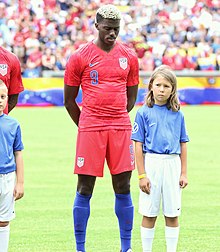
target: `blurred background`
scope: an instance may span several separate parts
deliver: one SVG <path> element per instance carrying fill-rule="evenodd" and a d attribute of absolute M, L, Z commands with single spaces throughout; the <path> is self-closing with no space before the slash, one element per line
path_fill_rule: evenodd
<path fill-rule="evenodd" d="M 121 10 L 122 14 L 121 28 L 118 40 L 124 43 L 134 50 L 138 56 L 140 69 L 140 82 L 137 103 L 142 105 L 146 91 L 149 76 L 155 67 L 164 64 L 171 66 L 178 76 L 178 90 L 181 103 L 186 104 L 220 104 L 220 0 L 77 0 L 0 0 L 0 45 L 15 53 L 20 59 L 25 90 L 19 97 L 19 105 L 26 106 L 46 106 L 50 105 L 63 106 L 63 79 L 66 62 L 71 54 L 78 48 L 85 43 L 92 40 L 97 35 L 94 23 L 96 11 L 103 4 L 114 4 Z M 80 90 L 78 98 L 79 104 L 82 99 Z"/>
<path fill-rule="evenodd" d="M 151 71 L 157 66 L 163 63 L 169 65 L 175 70 L 220 70 L 220 0 L 214 0 L 103 0 L 8 0 L 1 0 L 0 5 L 0 45 L 12 51 L 19 57 L 22 68 L 23 77 L 36 77 L 47 76 L 45 71 L 61 71 L 65 69 L 65 65 L 69 56 L 81 45 L 93 39 L 96 32 L 94 25 L 94 19 L 96 11 L 101 5 L 110 3 L 118 6 L 123 14 L 122 19 L 119 40 L 125 43 L 130 47 L 134 49 L 138 56 L 140 63 L 140 70 L 145 71 Z"/>

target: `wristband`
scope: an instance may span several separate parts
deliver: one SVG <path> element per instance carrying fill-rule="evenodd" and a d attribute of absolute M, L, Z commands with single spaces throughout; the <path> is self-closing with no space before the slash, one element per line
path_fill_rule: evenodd
<path fill-rule="evenodd" d="M 138 175 L 138 179 L 141 179 L 146 177 L 146 173 L 145 173 Z"/>

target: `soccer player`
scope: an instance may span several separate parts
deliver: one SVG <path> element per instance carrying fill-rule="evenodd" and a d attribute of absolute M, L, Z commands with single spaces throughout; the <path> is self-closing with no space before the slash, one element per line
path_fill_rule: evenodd
<path fill-rule="evenodd" d="M 11 52 L 0 46 L 0 79 L 4 82 L 8 89 L 8 102 L 4 111 L 5 114 L 7 114 L 17 105 L 19 93 L 21 93 L 24 89 L 22 82 L 21 71 L 20 63 L 16 55 Z"/>
<path fill-rule="evenodd" d="M 133 147 L 131 139 L 131 125 L 128 112 L 132 110 L 136 100 L 139 80 L 139 71 L 138 60 L 136 54 L 126 46 L 116 41 L 119 32 L 121 15 L 118 9 L 112 5 L 104 5 L 97 10 L 95 26 L 98 32 L 97 38 L 80 47 L 70 58 L 66 66 L 64 81 L 64 86 L 65 106 L 71 118 L 78 127 L 78 132 L 74 173 L 78 175 L 77 191 L 73 207 L 73 211 L 74 227 L 77 251 L 85 251 L 86 228 L 90 213 L 90 203 L 96 179 L 96 177 L 102 177 L 105 159 L 106 160 L 112 177 L 112 182 L 115 195 L 115 213 L 118 219 L 120 232 L 121 244 L 121 251 L 126 252 L 131 251 L 131 236 L 133 221 L 133 206 L 130 191 L 130 180 L 132 171 L 134 168 L 134 158 Z M 76 100 L 80 85 L 83 93 L 82 110 L 80 110 Z"/>
<path fill-rule="evenodd" d="M 132 138 L 135 142 L 135 153 L 137 169 L 138 169 L 140 194 L 139 203 L 139 211 L 142 216 L 141 236 L 143 252 L 151 252 L 155 229 L 155 224 L 160 208 L 160 202 L 162 198 L 163 213 L 165 217 L 165 221 L 166 225 L 165 230 L 167 252 L 175 252 L 177 248 L 179 229 L 178 217 L 181 211 L 181 189 L 185 188 L 188 184 L 187 173 L 187 151 L 186 144 L 189 140 L 185 125 L 184 115 L 180 110 L 180 105 L 177 96 L 177 82 L 176 77 L 172 70 L 168 66 L 162 65 L 153 71 L 149 81 L 149 91 L 146 97 L 146 103 L 138 110 L 133 127 Z"/>
<path fill-rule="evenodd" d="M 0 82 L 0 252 L 7 252 L 8 248 L 10 232 L 9 222 L 15 218 L 14 202 L 19 199 L 23 197 L 24 193 L 24 171 L 22 153 L 23 148 L 23 144 L 21 138 L 21 133 L 20 126 L 16 120 L 7 115 L 3 113 L 3 111 L 7 105 L 8 91 L 6 86 L 1 79 Z"/>

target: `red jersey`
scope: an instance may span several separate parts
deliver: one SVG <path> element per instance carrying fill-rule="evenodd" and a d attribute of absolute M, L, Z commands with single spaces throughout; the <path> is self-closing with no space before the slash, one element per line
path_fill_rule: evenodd
<path fill-rule="evenodd" d="M 92 42 L 90 42 L 81 47 L 70 57 L 66 66 L 64 81 L 66 85 L 73 86 L 81 86 L 83 95 L 82 108 L 79 123 L 79 131 L 89 131 L 115 129 L 131 129 L 130 119 L 127 110 L 127 86 L 134 86 L 139 84 L 139 69 L 138 60 L 135 52 L 126 46 L 120 43 L 116 43 L 113 49 L 108 53 L 102 50 Z"/>
<path fill-rule="evenodd" d="M 16 55 L 12 53 L 0 46 L 0 78 L 6 85 L 8 89 L 8 95 L 17 94 L 18 94 L 24 90 L 23 83 L 22 85 L 21 70 L 20 63 Z M 8 111 L 8 107 L 7 106 L 4 112 L 5 113 L 9 112 Z"/>

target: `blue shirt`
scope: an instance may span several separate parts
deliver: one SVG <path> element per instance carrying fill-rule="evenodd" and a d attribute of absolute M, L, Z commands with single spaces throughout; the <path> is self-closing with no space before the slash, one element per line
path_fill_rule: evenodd
<path fill-rule="evenodd" d="M 137 141 L 143 143 L 143 152 L 146 153 L 171 154 L 180 154 L 180 143 L 189 141 L 188 135 L 186 129 L 183 113 L 180 111 L 174 112 L 166 107 L 166 105 L 160 106 L 155 104 L 151 109 L 146 105 L 144 105 L 138 110 L 133 127 L 132 134 L 132 140 Z"/>
<path fill-rule="evenodd" d="M 0 174 L 6 174 L 12 172 L 16 170 L 16 165 L 14 156 L 14 152 L 23 150 L 24 149 L 21 137 L 21 131 L 19 123 L 16 120 L 5 114 L 4 114 L 0 116 Z"/>

